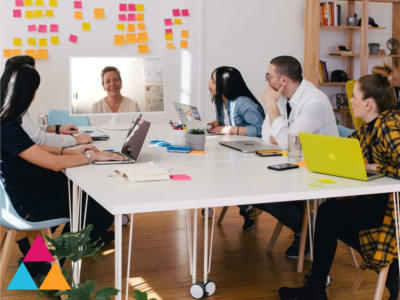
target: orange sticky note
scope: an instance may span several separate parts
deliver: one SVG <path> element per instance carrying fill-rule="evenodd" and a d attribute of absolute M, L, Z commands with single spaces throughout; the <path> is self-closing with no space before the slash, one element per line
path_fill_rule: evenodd
<path fill-rule="evenodd" d="M 53 36 L 55 37 L 50 37 L 51 43 L 51 44 L 55 45 L 59 44 L 59 37 L 57 36 Z"/>
<path fill-rule="evenodd" d="M 175 49 L 175 47 L 174 43 L 168 43 L 166 44 L 167 48 L 168 49 Z"/>
<path fill-rule="evenodd" d="M 105 18 L 105 13 L 103 8 L 98 8 L 100 9 L 94 9 L 94 18 L 96 19 L 100 19 Z"/>
<path fill-rule="evenodd" d="M 33 0 L 25 0 L 24 4 L 26 5 L 24 6 L 33 6 Z"/>
<path fill-rule="evenodd" d="M 137 25 L 139 30 L 146 30 L 146 28 L 145 23 L 140 23 Z"/>
<path fill-rule="evenodd" d="M 136 34 L 134 33 L 132 34 L 126 34 L 126 37 L 127 43 L 136 43 L 137 41 Z"/>
<path fill-rule="evenodd" d="M 139 11 L 144 11 L 145 9 L 143 4 L 137 4 L 136 6 L 136 10 Z"/>
<path fill-rule="evenodd" d="M 125 36 L 123 35 L 115 35 L 114 38 L 114 44 L 117 45 L 125 45 Z"/>
<path fill-rule="evenodd" d="M 36 6 L 44 6 L 44 1 L 42 0 L 36 0 Z"/>
<path fill-rule="evenodd" d="M 35 59 L 36 59 L 36 50 L 25 50 L 25 55 L 30 56 Z"/>
<path fill-rule="evenodd" d="M 187 30 L 182 30 L 181 35 L 182 38 L 189 38 L 189 31 Z"/>
<path fill-rule="evenodd" d="M 117 24 L 117 30 L 125 30 L 125 25 L 123 24 Z"/>
<path fill-rule="evenodd" d="M 42 47 L 46 47 L 48 46 L 47 39 L 48 38 L 40 38 L 39 41 L 39 46 Z"/>
<path fill-rule="evenodd" d="M 20 56 L 21 54 L 21 49 L 13 49 L 12 51 L 12 55 L 15 56 Z"/>
<path fill-rule="evenodd" d="M 144 21 L 144 14 L 138 13 L 137 16 L 136 20 L 139 21 L 145 22 Z"/>
<path fill-rule="evenodd" d="M 41 10 L 35 10 L 34 13 L 35 18 L 42 18 L 43 16 L 43 11 Z"/>
<path fill-rule="evenodd" d="M 180 48 L 185 49 L 189 48 L 188 47 L 188 41 L 181 41 L 180 46 Z"/>
<path fill-rule="evenodd" d="M 20 38 L 14 38 L 13 41 L 13 46 L 22 46 L 22 39 Z"/>
<path fill-rule="evenodd" d="M 143 54 L 145 53 L 149 53 L 150 51 L 147 44 L 145 45 L 138 45 L 138 49 L 139 53 Z"/>
<path fill-rule="evenodd" d="M 8 58 L 12 57 L 12 50 L 10 49 L 4 49 L 3 52 L 3 56 L 4 58 Z"/>
<path fill-rule="evenodd" d="M 127 28 L 128 32 L 135 32 L 135 24 L 128 24 L 128 30 Z"/>
<path fill-rule="evenodd" d="M 54 13 L 53 10 L 45 10 L 45 16 L 48 17 L 54 17 Z"/>
<path fill-rule="evenodd" d="M 74 19 L 83 19 L 83 13 L 80 11 L 75 11 L 74 14 Z"/>
<path fill-rule="evenodd" d="M 25 11 L 25 18 L 30 19 L 30 18 L 34 18 L 34 12 L 32 11 Z"/>
<path fill-rule="evenodd" d="M 91 30 L 90 27 L 90 23 L 82 23 L 82 30 L 86 31 L 90 31 Z"/>
<path fill-rule="evenodd" d="M 28 38 L 28 45 L 36 45 L 36 38 Z"/>
<path fill-rule="evenodd" d="M 37 54 L 37 59 L 48 59 L 48 50 L 46 49 L 38 49 Z"/>
<path fill-rule="evenodd" d="M 138 33 L 138 42 L 140 43 L 144 43 L 149 41 L 148 38 L 147 33 Z"/>
<path fill-rule="evenodd" d="M 174 19 L 174 24 L 177 25 L 182 25 L 182 23 L 181 19 Z"/>
<path fill-rule="evenodd" d="M 58 6 L 57 0 L 49 0 L 49 6 L 56 7 Z"/>
<path fill-rule="evenodd" d="M 166 40 L 171 41 L 173 40 L 173 34 L 171 33 L 167 33 L 166 35 L 165 33 L 165 38 Z"/>

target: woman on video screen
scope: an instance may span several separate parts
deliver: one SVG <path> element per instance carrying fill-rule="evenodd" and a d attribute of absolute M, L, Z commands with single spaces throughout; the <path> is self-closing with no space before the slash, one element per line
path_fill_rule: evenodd
<path fill-rule="evenodd" d="M 106 97 L 94 103 L 92 107 L 92 113 L 109 113 L 132 112 L 140 112 L 140 109 L 136 101 L 123 96 L 121 93 L 122 83 L 120 72 L 116 67 L 108 66 L 103 69 L 101 73 L 102 83 L 104 89 L 107 93 Z"/>

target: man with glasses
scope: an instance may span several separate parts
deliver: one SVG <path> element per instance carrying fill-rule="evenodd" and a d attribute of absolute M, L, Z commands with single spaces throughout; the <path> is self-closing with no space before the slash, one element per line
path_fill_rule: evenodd
<path fill-rule="evenodd" d="M 262 97 L 267 109 L 266 117 L 262 127 L 262 139 L 267 142 L 278 145 L 282 149 L 288 149 L 288 134 L 297 134 L 300 132 L 316 133 L 326 135 L 339 136 L 336 122 L 331 103 L 326 95 L 314 86 L 313 84 L 302 77 L 302 69 L 298 60 L 290 56 L 281 56 L 273 59 L 270 63 L 265 79 L 269 85 Z M 298 258 L 304 202 L 299 201 L 262 204 L 252 205 L 258 208 L 269 213 L 286 226 L 294 231 L 294 240 L 291 246 L 287 250 L 285 255 L 291 258 Z M 306 251 L 306 255 L 309 251 L 309 242 L 307 238 Z"/>

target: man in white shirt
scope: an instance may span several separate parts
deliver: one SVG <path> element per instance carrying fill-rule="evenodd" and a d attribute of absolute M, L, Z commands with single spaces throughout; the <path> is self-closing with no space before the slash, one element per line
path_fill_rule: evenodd
<path fill-rule="evenodd" d="M 309 82 L 302 77 L 302 69 L 300 64 L 297 59 L 289 56 L 281 56 L 273 59 L 270 63 L 266 76 L 266 80 L 269 85 L 262 98 L 267 107 L 267 112 L 265 120 L 262 127 L 262 138 L 264 141 L 279 145 L 280 149 L 287 149 L 288 145 L 288 134 L 303 132 L 315 133 L 335 136 L 339 136 L 336 122 L 331 103 L 326 95 Z M 299 201 L 292 202 L 273 203 L 253 205 L 258 208 L 268 212 L 286 226 L 292 229 L 295 234 L 293 243 L 287 250 L 285 254 L 287 257 L 298 258 L 300 236 L 304 203 Z M 307 246 L 306 253 L 308 253 L 309 247 L 307 238 Z"/>

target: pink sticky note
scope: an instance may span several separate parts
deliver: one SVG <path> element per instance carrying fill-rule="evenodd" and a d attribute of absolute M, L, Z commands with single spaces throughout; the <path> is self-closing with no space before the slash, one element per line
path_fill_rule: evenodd
<path fill-rule="evenodd" d="M 178 175 L 170 175 L 170 178 L 177 181 L 191 180 L 191 176 L 190 178 L 189 176 L 182 174 Z"/>
<path fill-rule="evenodd" d="M 128 21 L 136 21 L 136 14 L 128 14 Z"/>
<path fill-rule="evenodd" d="M 28 28 L 29 33 L 30 32 L 38 30 L 37 29 L 36 25 L 29 25 Z"/>
<path fill-rule="evenodd" d="M 69 38 L 69 42 L 70 41 L 74 43 L 78 43 L 77 42 L 78 37 L 74 35 L 71 34 Z"/>
<path fill-rule="evenodd" d="M 22 15 L 21 10 L 13 10 L 13 17 L 18 18 L 22 17 Z"/>
<path fill-rule="evenodd" d="M 120 11 L 127 11 L 127 4 L 120 4 Z"/>
<path fill-rule="evenodd" d="M 47 33 L 47 25 L 39 25 L 39 27 L 38 32 L 43 33 Z"/>
<path fill-rule="evenodd" d="M 165 22 L 165 26 L 172 26 L 173 24 L 172 20 L 170 19 L 165 19 L 164 22 Z"/>
<path fill-rule="evenodd" d="M 82 9 L 82 2 L 80 1 L 74 1 L 74 8 L 77 9 Z"/>
<path fill-rule="evenodd" d="M 165 34 L 173 34 L 172 29 L 165 29 Z"/>
<path fill-rule="evenodd" d="M 128 4 L 128 10 L 131 11 L 136 11 L 136 5 L 134 4 Z"/>
<path fill-rule="evenodd" d="M 176 17 L 181 15 L 180 12 L 180 10 L 178 9 L 173 9 L 172 12 L 173 12 L 173 16 Z"/>
<path fill-rule="evenodd" d="M 181 10 L 182 14 L 182 16 L 186 17 L 191 16 L 189 14 L 189 10 L 187 9 L 183 9 L 185 10 Z"/>
<path fill-rule="evenodd" d="M 119 14 L 119 20 L 122 21 L 126 21 L 127 19 L 125 14 Z"/>
<path fill-rule="evenodd" d="M 24 5 L 24 0 L 15 0 L 15 5 L 18 7 L 23 7 Z"/>
<path fill-rule="evenodd" d="M 50 32 L 58 32 L 59 28 L 58 30 L 58 25 L 54 24 L 51 24 L 50 27 Z"/>

